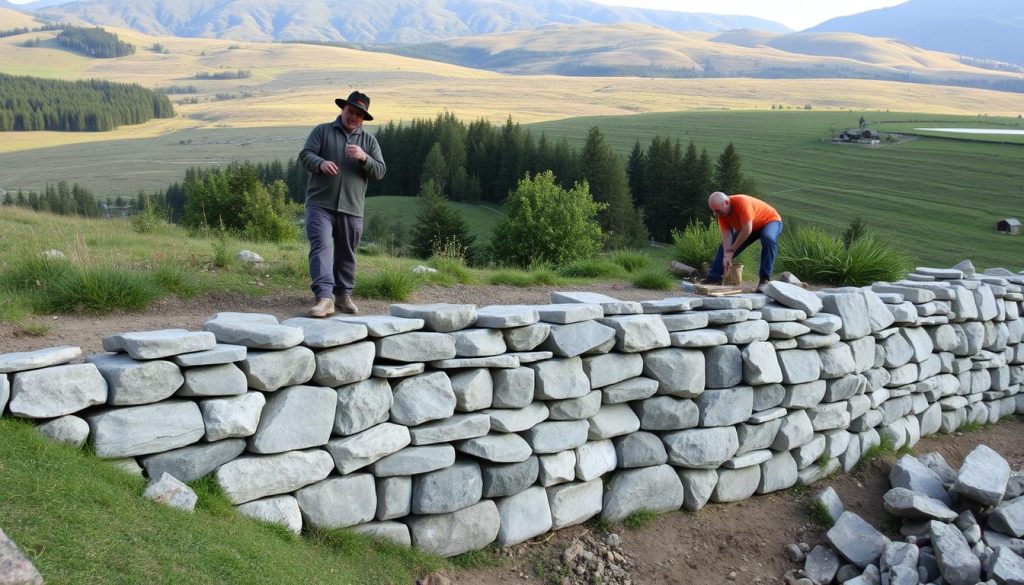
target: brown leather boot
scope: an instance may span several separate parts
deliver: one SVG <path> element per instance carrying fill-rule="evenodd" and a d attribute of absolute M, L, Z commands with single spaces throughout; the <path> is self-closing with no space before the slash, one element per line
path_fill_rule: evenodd
<path fill-rule="evenodd" d="M 358 308 L 354 303 L 351 295 L 346 294 L 343 295 L 338 303 L 340 309 L 343 313 L 350 314 L 358 314 Z"/>
<path fill-rule="evenodd" d="M 318 298 L 316 302 L 308 311 L 308 316 L 315 318 L 323 318 L 335 314 L 335 304 L 333 299 L 327 298 Z"/>

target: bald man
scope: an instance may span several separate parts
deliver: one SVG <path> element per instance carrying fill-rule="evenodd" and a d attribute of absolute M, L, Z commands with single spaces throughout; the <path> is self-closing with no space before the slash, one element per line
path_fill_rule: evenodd
<path fill-rule="evenodd" d="M 710 271 L 704 282 L 716 284 L 722 284 L 723 275 L 731 269 L 734 258 L 756 241 L 761 241 L 761 254 L 757 292 L 762 292 L 763 288 L 770 280 L 778 247 L 777 242 L 783 228 L 781 216 L 773 207 L 755 197 L 739 194 L 729 196 L 722 192 L 715 191 L 709 196 L 708 205 L 717 219 L 721 233 L 722 242 L 718 249 Z"/>

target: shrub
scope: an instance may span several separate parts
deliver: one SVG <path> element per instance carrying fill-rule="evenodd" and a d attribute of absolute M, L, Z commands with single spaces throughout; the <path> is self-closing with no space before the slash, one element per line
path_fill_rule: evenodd
<path fill-rule="evenodd" d="M 472 272 L 466 265 L 465 258 L 461 256 L 461 247 L 457 240 L 450 240 L 448 244 L 440 247 L 428 261 L 428 265 L 438 270 L 438 274 L 443 275 L 442 280 L 467 284 L 477 281 Z M 431 280 L 438 280 L 436 275 L 432 275 Z"/>
<path fill-rule="evenodd" d="M 551 262 L 556 265 L 563 265 L 575 260 L 593 257 L 602 248 L 604 236 L 595 218 L 604 205 L 594 202 L 585 184 L 578 184 L 568 191 L 560 187 L 550 170 L 532 177 L 528 175 L 521 180 L 504 204 L 505 217 L 496 229 L 492 244 L 492 254 L 497 261 L 517 266 L 526 266 L 537 261 Z"/>
<path fill-rule="evenodd" d="M 147 199 L 142 210 L 138 213 L 132 216 L 130 221 L 133 231 L 140 234 L 153 233 L 159 228 L 167 223 L 166 218 L 157 213 L 155 206 Z"/>
<path fill-rule="evenodd" d="M 862 286 L 879 280 L 892 281 L 902 278 L 911 262 L 906 255 L 885 241 L 870 235 L 862 235 L 852 242 L 847 249 L 841 239 L 826 232 L 823 228 L 812 226 L 803 226 L 791 232 L 784 232 L 779 248 L 776 270 L 793 272 L 805 281 L 836 285 Z"/>
<path fill-rule="evenodd" d="M 691 222 L 682 233 L 673 229 L 671 251 L 673 259 L 698 269 L 705 263 L 711 264 L 721 243 L 721 233 L 716 220 L 712 219 L 709 223 Z M 753 252 L 748 248 L 734 261 L 739 264 L 749 264 L 754 260 Z M 751 246 L 759 250 L 760 243 Z"/>
<path fill-rule="evenodd" d="M 473 254 L 472 247 L 475 237 L 469 231 L 468 225 L 456 208 L 449 203 L 433 180 L 428 180 L 423 183 L 420 194 L 421 207 L 413 232 L 411 246 L 413 254 L 420 258 L 429 258 L 438 253 L 441 248 L 458 248 L 459 256 L 471 261 Z"/>
<path fill-rule="evenodd" d="M 360 245 L 361 249 L 364 245 L 368 247 L 374 245 L 386 253 L 393 255 L 398 255 L 404 245 L 406 236 L 405 227 L 399 219 L 391 215 L 379 212 L 367 214 L 364 224 L 363 239 L 366 243 Z"/>
<path fill-rule="evenodd" d="M 250 162 L 228 164 L 226 168 L 205 170 L 187 176 L 184 187 L 185 193 L 185 202 L 182 214 L 182 224 L 193 229 L 202 229 L 220 225 L 231 232 L 243 234 L 246 238 L 256 241 L 282 242 L 298 237 L 298 227 L 294 220 L 302 206 L 287 199 L 287 188 L 283 181 L 276 181 L 270 185 L 264 184 L 259 177 L 256 167 Z"/>
<path fill-rule="evenodd" d="M 655 290 L 668 290 L 677 285 L 677 280 L 663 270 L 656 268 L 650 268 L 637 273 L 633 276 L 632 283 L 635 287 L 644 289 Z"/>
<path fill-rule="evenodd" d="M 356 283 L 355 290 L 355 295 L 367 298 L 400 301 L 407 301 L 419 287 L 422 281 L 419 276 L 406 270 L 394 268 L 396 269 L 387 269 L 377 273 L 359 277 Z"/>
<path fill-rule="evenodd" d="M 575 261 L 560 267 L 557 272 L 563 276 L 573 278 L 597 278 L 616 279 L 625 277 L 626 273 L 625 269 L 621 266 L 608 260 L 593 258 Z"/>

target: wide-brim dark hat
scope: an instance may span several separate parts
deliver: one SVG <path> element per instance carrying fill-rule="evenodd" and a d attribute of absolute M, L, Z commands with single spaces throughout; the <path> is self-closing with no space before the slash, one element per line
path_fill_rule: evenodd
<path fill-rule="evenodd" d="M 364 120 L 371 121 L 374 119 L 368 110 L 370 103 L 370 98 L 366 95 L 358 91 L 354 91 L 345 99 L 337 98 L 335 101 L 339 108 L 343 108 L 346 104 L 360 110 L 364 113 Z"/>

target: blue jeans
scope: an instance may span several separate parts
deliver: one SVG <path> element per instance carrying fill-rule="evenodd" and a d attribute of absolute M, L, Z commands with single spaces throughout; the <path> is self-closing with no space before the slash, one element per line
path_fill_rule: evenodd
<path fill-rule="evenodd" d="M 311 289 L 317 298 L 330 298 L 352 293 L 355 285 L 356 260 L 355 252 L 362 235 L 363 218 L 324 208 L 314 205 L 306 205 L 306 233 L 310 244 L 309 259 L 309 269 L 312 282 Z"/>
<path fill-rule="evenodd" d="M 761 229 L 753 231 L 745 242 L 741 244 L 734 254 L 734 259 L 740 255 L 745 249 L 759 239 L 761 243 L 761 253 L 759 271 L 759 277 L 763 280 L 770 280 L 778 248 L 778 239 L 784 224 L 780 221 L 774 221 L 764 225 Z M 722 279 L 724 271 L 724 247 L 720 244 L 708 276 L 709 279 Z M 734 240 L 739 232 L 733 231 L 732 235 Z"/>

